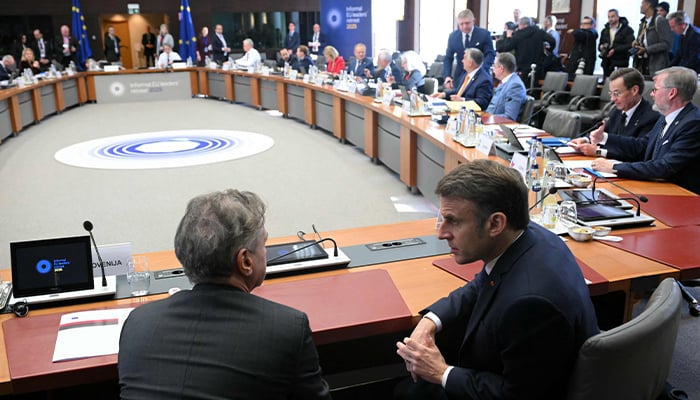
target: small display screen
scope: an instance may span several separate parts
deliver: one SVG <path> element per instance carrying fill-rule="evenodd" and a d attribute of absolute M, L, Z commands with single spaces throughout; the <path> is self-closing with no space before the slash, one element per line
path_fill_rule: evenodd
<path fill-rule="evenodd" d="M 300 242 L 282 244 L 266 246 L 267 257 L 267 265 L 270 266 L 291 263 L 307 261 L 319 259 L 328 258 L 328 255 L 324 249 L 317 243 L 313 241 L 304 241 Z"/>
<path fill-rule="evenodd" d="M 595 197 L 591 190 L 565 190 L 557 192 L 563 201 L 569 200 L 578 203 L 596 202 L 607 205 L 616 206 L 621 206 L 621 203 L 600 190 L 595 190 Z"/>
<path fill-rule="evenodd" d="M 11 262 L 13 286 L 14 298 L 90 289 L 94 289 L 91 248 L 89 236 L 72 237 L 10 243 L 11 249 Z"/>
<path fill-rule="evenodd" d="M 610 219 L 626 218 L 634 216 L 632 214 L 619 208 L 602 204 L 590 204 L 592 205 L 580 206 L 577 210 L 577 216 L 579 220 L 586 222 Z"/>

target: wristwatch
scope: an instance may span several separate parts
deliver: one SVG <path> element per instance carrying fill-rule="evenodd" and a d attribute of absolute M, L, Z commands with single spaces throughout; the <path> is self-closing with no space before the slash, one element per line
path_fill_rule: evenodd
<path fill-rule="evenodd" d="M 599 147 L 598 149 L 596 149 L 595 155 L 598 156 L 602 156 L 602 151 Z"/>

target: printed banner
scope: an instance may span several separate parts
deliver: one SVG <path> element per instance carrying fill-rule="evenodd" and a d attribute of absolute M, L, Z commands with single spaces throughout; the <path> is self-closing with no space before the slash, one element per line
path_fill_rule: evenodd
<path fill-rule="evenodd" d="M 371 56 L 372 52 L 371 0 L 321 0 L 321 30 L 326 36 L 327 40 L 327 44 L 335 47 L 346 61 L 353 56 L 353 49 L 356 43 L 365 43 L 367 50 L 366 55 Z"/>

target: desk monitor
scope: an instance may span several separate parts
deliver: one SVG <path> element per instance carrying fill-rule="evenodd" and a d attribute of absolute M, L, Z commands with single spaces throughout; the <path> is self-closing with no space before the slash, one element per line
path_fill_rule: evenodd
<path fill-rule="evenodd" d="M 11 251 L 11 267 L 13 286 L 13 297 L 17 298 L 93 289 L 94 287 L 90 237 L 86 236 L 71 237 L 17 242 L 10 243 Z"/>
<path fill-rule="evenodd" d="M 577 216 L 580 221 L 585 222 L 614 219 L 627 218 L 633 217 L 633 214 L 617 207 L 597 203 L 578 207 L 577 212 Z"/>

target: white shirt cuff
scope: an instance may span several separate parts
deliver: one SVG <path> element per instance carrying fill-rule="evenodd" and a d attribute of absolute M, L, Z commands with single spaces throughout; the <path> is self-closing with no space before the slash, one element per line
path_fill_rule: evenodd
<path fill-rule="evenodd" d="M 454 366 L 448 366 L 446 370 L 444 372 L 442 376 L 441 383 L 443 388 L 447 387 L 446 386 L 447 380 L 450 373 Z"/>
<path fill-rule="evenodd" d="M 440 332 L 442 329 L 442 324 L 440 319 L 436 314 L 432 312 L 428 312 L 424 317 L 429 319 L 435 323 L 436 327 L 436 332 Z"/>
<path fill-rule="evenodd" d="M 602 141 L 597 144 L 604 145 L 605 145 L 609 136 L 610 135 L 606 132 L 603 132 L 603 137 Z"/>

